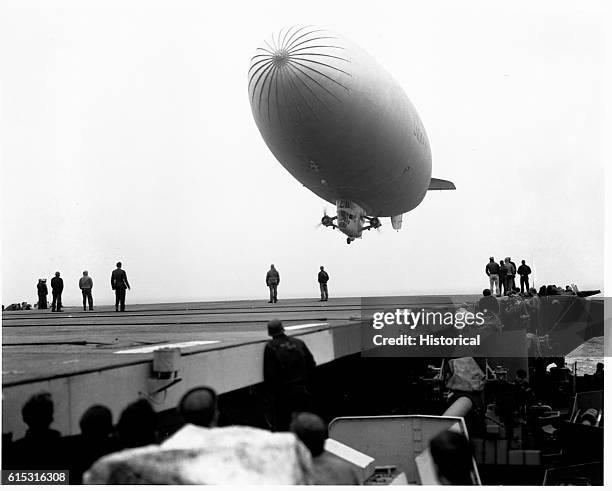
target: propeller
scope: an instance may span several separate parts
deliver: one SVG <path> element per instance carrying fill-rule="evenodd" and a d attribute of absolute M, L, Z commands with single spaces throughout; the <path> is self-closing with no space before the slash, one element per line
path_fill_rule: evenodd
<path fill-rule="evenodd" d="M 321 224 L 327 227 L 335 225 L 333 223 L 333 219 L 330 217 L 326 215 L 322 217 Z"/>
<path fill-rule="evenodd" d="M 324 207 L 323 212 L 323 216 L 320 221 L 317 225 L 317 227 L 323 226 L 327 227 L 331 226 L 336 229 L 336 225 L 333 222 L 336 217 L 332 217 L 328 215 L 327 211 Z"/>
<path fill-rule="evenodd" d="M 381 232 L 380 228 L 382 224 L 379 218 L 377 217 L 369 217 L 368 216 L 364 217 L 368 220 L 368 224 L 369 230 L 375 229 L 378 233 L 382 233 Z"/>
<path fill-rule="evenodd" d="M 323 211 L 323 218 L 315 224 L 315 228 L 319 228 L 324 225 L 324 223 L 325 219 L 329 216 L 327 212 L 327 210 L 324 206 Z"/>

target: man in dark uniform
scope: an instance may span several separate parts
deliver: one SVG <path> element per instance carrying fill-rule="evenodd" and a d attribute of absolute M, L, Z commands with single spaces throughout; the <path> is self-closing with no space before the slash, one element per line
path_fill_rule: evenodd
<path fill-rule="evenodd" d="M 46 279 L 39 279 L 37 286 L 38 298 L 38 309 L 47 309 L 47 299 L 48 291 L 46 283 Z"/>
<path fill-rule="evenodd" d="M 497 315 L 500 313 L 499 303 L 492 293 L 490 289 L 483 289 L 483 297 L 479 300 L 478 305 L 478 312 L 491 312 Z"/>
<path fill-rule="evenodd" d="M 270 292 L 270 299 L 268 303 L 277 303 L 277 288 L 280 282 L 280 276 L 278 272 L 275 268 L 274 264 L 272 264 L 270 269 L 267 273 L 266 278 L 266 284 L 269 288 Z"/>
<path fill-rule="evenodd" d="M 64 458 L 60 433 L 56 430 L 50 428 L 53 421 L 54 406 L 51 394 L 47 392 L 42 392 L 32 395 L 23 406 L 21 414 L 24 422 L 28 427 L 24 437 L 10 444 L 7 448 L 3 448 L 3 468 L 16 470 L 29 469 L 36 469 L 47 470 L 68 468 L 63 462 Z"/>
<path fill-rule="evenodd" d="M 520 277 L 520 285 L 521 293 L 528 292 L 529 290 L 529 276 L 531 273 L 530 267 L 526 265 L 525 260 L 521 260 L 521 266 L 519 266 L 517 272 Z"/>
<path fill-rule="evenodd" d="M 52 297 L 53 297 L 52 304 L 52 312 L 62 312 L 62 302 L 61 297 L 63 290 L 64 285 L 63 280 L 60 276 L 60 272 L 56 272 L 54 278 L 51 279 Z"/>
<path fill-rule="evenodd" d="M 324 267 L 320 265 L 320 271 L 318 274 L 318 281 L 320 285 L 321 301 L 328 301 L 328 293 L 327 282 L 329 281 L 329 277 L 328 273 L 324 271 Z"/>
<path fill-rule="evenodd" d="M 273 338 L 266 345 L 264 351 L 264 383 L 272 400 L 273 412 L 273 430 L 278 431 L 284 431 L 288 429 L 292 414 L 297 411 L 311 411 L 311 396 L 306 386 L 309 374 L 316 365 L 314 358 L 306 345 L 302 340 L 287 336 L 280 320 L 274 319 L 268 323 L 268 334 Z"/>
<path fill-rule="evenodd" d="M 360 485 L 361 481 L 353 465 L 331 453 L 325 450 L 325 442 L 327 438 L 327 426 L 321 418 L 315 414 L 302 412 L 295 415 L 289 428 L 307 448 L 311 452 L 312 460 L 312 470 L 313 484 L 318 485 Z"/>
<path fill-rule="evenodd" d="M 502 290 L 504 296 L 507 295 L 507 279 L 508 267 L 504 261 L 505 260 L 500 260 L 499 274 L 499 278 L 500 284 L 501 285 L 500 290 Z"/>
<path fill-rule="evenodd" d="M 185 424 L 191 424 L 197 426 L 208 428 L 216 426 L 219 418 L 218 397 L 215 390 L 207 386 L 199 386 L 191 389 L 183 395 L 177 407 L 180 415 Z"/>
<path fill-rule="evenodd" d="M 130 289 L 130 286 L 125 271 L 121 269 L 122 265 L 121 261 L 116 263 L 117 268 L 112 272 L 111 279 L 111 286 L 115 293 L 116 298 L 115 307 L 116 313 L 120 308 L 122 312 L 125 311 L 125 299 L 126 289 Z"/>

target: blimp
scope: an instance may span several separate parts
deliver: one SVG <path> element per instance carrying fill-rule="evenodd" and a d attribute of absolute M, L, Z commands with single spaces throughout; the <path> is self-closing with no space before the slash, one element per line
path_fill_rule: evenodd
<path fill-rule="evenodd" d="M 251 59 L 248 74 L 248 92 L 253 116 L 263 139 L 273 155 L 292 176 L 318 196 L 336 207 L 336 216 L 329 216 L 325 211 L 320 224 L 338 230 L 347 236 L 347 243 L 362 237 L 363 231 L 380 228 L 383 217 L 389 217 L 394 230 L 401 229 L 403 215 L 417 207 L 423 200 L 428 190 L 455 190 L 453 182 L 432 177 L 432 157 L 430 145 L 423 123 L 403 89 L 376 60 L 353 42 L 334 32 L 313 26 L 292 26 L 273 34 L 258 47 Z"/>

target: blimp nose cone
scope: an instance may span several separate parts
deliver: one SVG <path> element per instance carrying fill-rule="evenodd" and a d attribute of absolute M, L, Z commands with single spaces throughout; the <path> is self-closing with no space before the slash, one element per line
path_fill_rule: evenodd
<path fill-rule="evenodd" d="M 275 66 L 278 68 L 284 67 L 289 60 L 290 56 L 289 52 L 286 49 L 282 48 L 275 51 L 271 57 Z"/>
<path fill-rule="evenodd" d="M 347 80 L 350 76 L 350 61 L 342 41 L 336 34 L 310 26 L 295 26 L 281 31 L 273 35 L 260 46 L 251 60 L 251 66 L 249 70 L 249 94 L 254 115 L 258 121 L 276 122 L 281 125 L 317 115 L 321 111 L 331 111 L 336 104 L 344 101 L 349 90 Z"/>

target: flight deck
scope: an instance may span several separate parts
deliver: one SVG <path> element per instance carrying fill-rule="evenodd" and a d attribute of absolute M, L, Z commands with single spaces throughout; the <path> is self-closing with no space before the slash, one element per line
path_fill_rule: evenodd
<path fill-rule="evenodd" d="M 183 393 L 190 387 L 206 384 L 213 386 L 221 394 L 263 382 L 263 349 L 268 338 L 266 326 L 269 319 L 278 318 L 283 321 L 288 334 L 301 337 L 310 347 L 318 366 L 362 350 L 360 333 L 362 298 L 333 298 L 326 302 L 309 299 L 280 300 L 276 305 L 263 300 L 129 305 L 126 312 L 115 312 L 113 306 L 99 306 L 93 311 L 83 311 L 81 307 L 68 307 L 58 314 L 48 310 L 4 311 L 2 321 L 3 362 L 3 432 L 13 432 L 13 438 L 20 438 L 25 430 L 20 414 L 21 407 L 33 393 L 44 390 L 53 393 L 55 404 L 55 427 L 64 434 L 78 433 L 78 419 L 89 406 L 104 401 L 116 415 L 130 402 L 140 397 L 148 397 L 159 411 L 174 407 Z M 181 350 L 180 368 L 175 380 L 156 380 L 151 368 L 154 351 L 163 347 L 175 347 Z M 476 296 L 431 296 L 405 297 L 388 297 L 384 302 L 391 306 L 418 308 L 451 307 L 461 301 L 476 301 Z"/>

